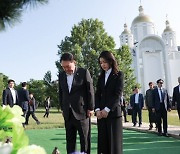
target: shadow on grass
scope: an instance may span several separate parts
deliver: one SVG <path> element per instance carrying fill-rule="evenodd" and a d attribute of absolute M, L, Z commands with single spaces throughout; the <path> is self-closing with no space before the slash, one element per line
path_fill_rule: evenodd
<path fill-rule="evenodd" d="M 125 154 L 140 154 L 138 153 L 145 154 L 153 154 L 151 153 L 158 154 L 165 154 L 169 153 L 178 154 L 180 149 L 180 140 L 177 140 L 173 138 L 169 138 L 162 136 L 160 136 L 160 137 L 155 134 L 142 133 L 133 131 L 125 130 L 124 129 L 123 136 L 123 150 Z"/>
<path fill-rule="evenodd" d="M 169 137 L 170 138 L 164 137 L 165 136 L 160 137 L 155 134 L 149 133 L 142 133 L 134 131 L 127 130 L 123 130 L 123 154 L 175 154 L 179 154 L 180 148 L 180 140 Z M 44 130 L 46 129 L 40 130 L 29 130 L 27 131 L 28 135 L 30 138 L 30 144 L 36 144 L 38 143 L 46 149 L 47 153 L 53 152 L 49 150 L 53 149 L 56 145 L 59 148 L 62 154 L 66 153 L 66 141 L 65 128 L 61 128 L 59 129 L 52 129 Z M 91 135 L 91 154 L 96 154 L 97 152 L 97 129 L 94 125 L 92 128 Z M 77 135 L 77 147 L 79 150 L 80 146 L 79 135 Z"/>

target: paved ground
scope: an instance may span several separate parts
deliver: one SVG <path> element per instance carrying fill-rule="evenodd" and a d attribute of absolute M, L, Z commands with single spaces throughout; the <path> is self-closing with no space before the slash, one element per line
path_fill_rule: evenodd
<path fill-rule="evenodd" d="M 142 132 L 157 133 L 156 128 L 155 130 L 155 126 L 152 130 L 148 130 L 149 128 L 149 124 L 147 123 L 142 123 L 141 127 L 138 127 L 138 125 L 135 127 L 132 126 L 134 125 L 130 122 L 125 122 L 127 123 L 123 123 L 123 128 L 126 129 L 130 130 L 134 130 Z M 170 125 L 168 127 L 168 132 L 169 136 L 180 139 L 180 135 L 179 137 L 180 131 L 180 126 L 176 126 Z M 96 117 L 94 117 L 91 119 L 92 123 L 92 124 L 96 124 L 97 122 Z"/>

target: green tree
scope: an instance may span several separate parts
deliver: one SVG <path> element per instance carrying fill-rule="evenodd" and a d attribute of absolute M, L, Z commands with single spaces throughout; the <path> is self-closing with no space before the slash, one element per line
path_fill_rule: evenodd
<path fill-rule="evenodd" d="M 58 95 L 59 97 L 58 92 L 58 82 L 56 81 L 52 81 L 52 76 L 50 71 L 46 71 L 48 72 L 46 73 L 43 79 L 46 87 L 45 92 L 46 97 L 50 96 L 51 100 L 51 105 L 57 107 L 59 110 Z"/>
<path fill-rule="evenodd" d="M 83 20 L 76 25 L 74 25 L 71 31 L 71 36 L 66 36 L 64 40 L 62 40 L 60 45 L 58 45 L 59 50 L 58 53 L 59 56 L 66 52 L 71 52 L 74 56 L 75 54 L 76 61 L 78 66 L 88 68 L 92 76 L 94 83 L 96 83 L 99 70 L 98 57 L 101 51 L 106 50 L 114 50 L 115 46 L 115 43 L 112 37 L 108 35 L 103 27 L 103 22 L 98 20 L 99 19 L 81 19 Z M 59 70 L 63 69 L 60 66 L 59 61 L 57 61 L 56 64 Z"/>
<path fill-rule="evenodd" d="M 16 22 L 20 22 L 20 18 L 23 11 L 23 9 L 25 9 L 29 7 L 33 7 L 38 5 L 39 4 L 44 4 L 48 2 L 48 0 L 0 0 L 0 31 L 4 30 L 9 26 L 13 26 Z"/>
<path fill-rule="evenodd" d="M 132 68 L 132 57 L 131 52 L 128 46 L 123 46 L 117 50 L 117 54 L 116 56 L 118 60 L 119 65 L 119 69 L 124 73 L 124 90 L 123 94 L 124 94 L 126 100 L 129 101 L 130 95 L 132 94 L 132 90 L 135 86 L 139 86 L 136 81 L 136 77 L 134 75 L 134 70 Z"/>
<path fill-rule="evenodd" d="M 0 73 L 0 105 L 2 101 L 2 94 L 4 89 L 6 88 L 8 80 L 8 77 L 2 73 Z"/>

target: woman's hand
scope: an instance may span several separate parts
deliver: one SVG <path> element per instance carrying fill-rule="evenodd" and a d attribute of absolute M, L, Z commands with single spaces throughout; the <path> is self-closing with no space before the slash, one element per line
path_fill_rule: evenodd
<path fill-rule="evenodd" d="M 102 118 L 107 118 L 108 114 L 108 113 L 104 108 L 102 111 L 101 109 L 101 114 Z"/>
<path fill-rule="evenodd" d="M 101 111 L 96 111 L 96 115 L 98 119 L 101 119 L 102 117 Z"/>

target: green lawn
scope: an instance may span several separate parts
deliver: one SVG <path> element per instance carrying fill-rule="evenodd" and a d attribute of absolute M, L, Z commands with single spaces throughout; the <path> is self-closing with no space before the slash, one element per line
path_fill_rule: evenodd
<path fill-rule="evenodd" d="M 37 125 L 35 121 L 34 121 L 31 116 L 29 120 L 29 125 L 25 128 L 28 129 L 41 129 L 56 128 L 60 128 L 64 127 L 64 121 L 61 113 L 56 110 L 58 109 L 51 109 L 50 112 L 49 118 L 45 118 L 43 117 L 45 110 L 43 109 L 39 109 L 36 111 L 36 115 L 41 123 L 40 125 Z M 178 118 L 177 111 L 173 110 L 174 111 L 168 112 L 168 124 L 171 125 L 175 125 L 180 126 L 180 123 Z M 147 110 L 143 110 L 142 118 L 143 122 L 148 122 L 148 114 Z M 128 114 L 127 118 L 130 122 L 131 120 L 131 116 L 129 115 Z"/>
<path fill-rule="evenodd" d="M 28 136 L 29 136 L 30 144 L 35 144 L 40 145 L 45 148 L 48 154 L 51 154 L 54 147 L 56 146 L 60 149 L 61 153 L 61 154 L 65 154 L 65 147 L 66 143 L 65 138 L 65 133 L 63 117 L 59 111 L 58 113 L 56 109 L 51 109 L 50 113 L 49 118 L 45 118 L 43 117 L 44 113 L 44 109 L 38 109 L 36 113 L 36 115 L 41 123 L 40 125 L 37 125 L 34 120 L 30 117 L 29 125 L 25 129 Z M 123 134 L 124 136 L 123 138 L 124 146 L 123 150 L 125 154 L 164 154 L 171 152 L 173 154 L 179 154 L 180 148 L 180 140 L 175 139 L 171 138 L 159 137 L 155 134 L 147 133 L 143 133 L 132 131 L 124 130 Z M 91 150 L 92 154 L 96 154 L 97 144 L 97 130 L 96 126 L 93 126 L 92 133 L 92 138 L 91 144 L 92 142 L 92 146 Z M 178 119 L 177 112 L 175 111 L 171 111 L 173 112 L 168 113 L 168 123 L 172 125 L 176 125 L 180 126 L 180 123 Z M 148 122 L 148 114 L 147 110 L 143 110 L 143 122 Z M 128 115 L 128 120 L 131 121 L 131 116 Z"/>
<path fill-rule="evenodd" d="M 180 148 L 180 140 L 174 139 L 175 138 L 160 137 L 155 134 L 149 133 L 142 133 L 134 131 L 127 130 L 123 130 L 123 148 L 124 154 L 153 154 L 151 153 L 158 154 L 168 154 L 170 153 L 175 154 L 179 154 Z M 54 147 L 57 146 L 61 152 L 61 154 L 66 154 L 65 145 L 66 145 L 65 136 L 65 130 L 64 128 L 61 128 L 57 129 L 51 129 L 31 130 L 26 130 L 27 135 L 28 135 L 30 140 L 30 144 L 36 144 L 41 146 L 44 147 L 47 152 L 47 154 L 51 154 Z M 96 126 L 93 126 L 92 130 L 91 143 L 91 152 L 92 154 L 96 154 L 97 152 L 97 130 Z M 77 146 L 79 149 L 79 142 L 78 140 L 78 146 Z"/>
<path fill-rule="evenodd" d="M 48 118 L 44 118 L 43 116 L 45 112 L 45 111 L 44 107 L 43 109 L 39 109 L 35 112 L 35 116 L 36 115 L 38 119 L 41 123 L 40 125 L 37 125 L 33 118 L 30 115 L 29 121 L 29 125 L 26 126 L 26 129 L 43 129 L 56 128 L 60 128 L 64 127 L 64 121 L 61 113 L 56 110 L 58 109 L 52 109 L 51 108 L 50 113 Z"/>

